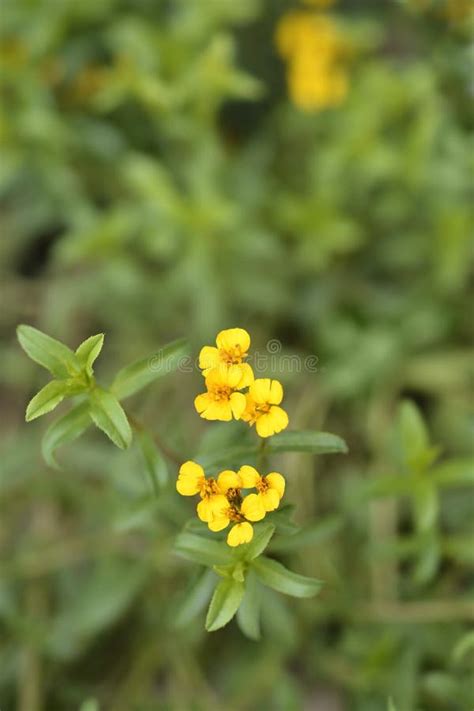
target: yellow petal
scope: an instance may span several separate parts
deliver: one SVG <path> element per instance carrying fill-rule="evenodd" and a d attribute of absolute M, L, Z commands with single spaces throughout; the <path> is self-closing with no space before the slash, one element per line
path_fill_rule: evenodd
<path fill-rule="evenodd" d="M 229 489 L 233 488 L 237 489 L 242 487 L 242 481 L 240 476 L 237 472 L 230 470 L 225 470 L 220 472 L 217 479 L 218 486 L 225 495 Z"/>
<path fill-rule="evenodd" d="M 238 390 L 249 386 L 254 382 L 254 375 L 253 371 L 251 367 L 248 363 L 243 363 L 238 366 L 240 369 L 241 375 L 241 379 L 238 385 Z"/>
<path fill-rule="evenodd" d="M 210 521 L 208 523 L 208 527 L 211 531 L 216 532 L 222 530 L 228 526 L 230 519 L 226 516 L 221 517 L 215 517 Z"/>
<path fill-rule="evenodd" d="M 256 427 L 257 433 L 260 437 L 264 438 L 272 436 L 275 432 L 273 425 L 272 419 L 269 414 L 263 414 L 257 419 L 256 423 Z"/>
<path fill-rule="evenodd" d="M 251 524 L 247 522 L 245 522 L 234 525 L 229 532 L 227 537 L 227 541 L 228 545 L 234 547 L 251 541 L 253 537 L 253 528 Z"/>
<path fill-rule="evenodd" d="M 268 414 L 273 424 L 274 430 L 277 433 L 285 429 L 288 425 L 289 421 L 288 416 L 285 410 L 280 407 L 276 406 L 272 406 Z"/>
<path fill-rule="evenodd" d="M 267 378 L 261 379 L 256 379 L 249 388 L 249 392 L 251 396 L 256 403 L 260 404 L 264 404 L 269 402 L 270 392 L 271 380 Z"/>
<path fill-rule="evenodd" d="M 259 436 L 263 438 L 271 436 L 274 434 L 279 432 L 286 428 L 288 424 L 288 417 L 286 412 L 281 408 L 277 406 L 272 406 L 269 412 L 260 416 L 256 423 L 256 429 Z"/>
<path fill-rule="evenodd" d="M 257 470 L 253 467 L 249 465 L 244 465 L 239 469 L 239 474 L 241 478 L 243 488 L 254 488 L 260 480 L 260 475 Z"/>
<path fill-rule="evenodd" d="M 207 408 L 201 413 L 201 417 L 208 420 L 228 421 L 232 420 L 232 410 L 230 401 L 226 400 L 218 401 L 211 400 Z"/>
<path fill-rule="evenodd" d="M 201 413 L 205 411 L 213 401 L 210 397 L 208 393 L 204 393 L 197 396 L 194 401 L 195 408 L 198 413 Z"/>
<path fill-rule="evenodd" d="M 247 352 L 250 346 L 250 337 L 247 331 L 241 328 L 234 328 L 221 331 L 217 336 L 216 341 L 218 347 L 228 352 L 238 348 L 244 353 Z"/>
<path fill-rule="evenodd" d="M 253 493 L 246 496 L 242 503 L 241 507 L 241 511 L 245 518 L 251 521 L 259 521 L 265 517 L 265 509 L 262 500 L 259 495 Z"/>
<path fill-rule="evenodd" d="M 205 474 L 203 468 L 195 462 L 191 461 L 186 461 L 180 468 L 178 478 L 176 485 L 177 490 L 181 495 L 190 496 L 197 494 L 200 490 L 200 482 L 205 479 Z"/>
<path fill-rule="evenodd" d="M 283 389 L 281 383 L 277 380 L 272 380 L 270 387 L 270 396 L 268 401 L 272 404 L 276 405 L 280 404 L 283 398 Z"/>
<path fill-rule="evenodd" d="M 264 508 L 266 512 L 272 511 L 278 508 L 280 501 L 280 497 L 275 489 L 269 489 L 264 492 L 260 493 L 259 497 L 261 497 Z"/>
<path fill-rule="evenodd" d="M 235 392 L 230 397 L 230 407 L 233 415 L 236 420 L 240 419 L 245 409 L 246 405 L 246 399 L 244 394 Z"/>
<path fill-rule="evenodd" d="M 228 366 L 226 384 L 230 387 L 234 389 L 239 389 L 245 386 L 240 384 L 243 378 L 242 365 L 234 365 L 236 364 Z"/>
<path fill-rule="evenodd" d="M 285 480 L 283 476 L 279 473 L 275 472 L 270 472 L 265 478 L 270 487 L 278 493 L 280 500 L 283 496 L 285 491 Z"/>
<path fill-rule="evenodd" d="M 229 506 L 226 496 L 217 494 L 208 498 L 202 499 L 197 506 L 197 512 L 199 519 L 207 523 L 212 521 L 216 518 L 223 518 Z"/>
<path fill-rule="evenodd" d="M 204 370 L 208 370 L 213 368 L 217 366 L 220 362 L 220 358 L 218 349 L 216 347 L 206 346 L 201 349 L 199 357 L 199 367 Z"/>

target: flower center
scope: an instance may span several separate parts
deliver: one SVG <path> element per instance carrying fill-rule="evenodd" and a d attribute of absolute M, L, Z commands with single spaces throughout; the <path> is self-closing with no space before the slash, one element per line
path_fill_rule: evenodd
<path fill-rule="evenodd" d="M 269 485 L 265 478 L 263 477 L 262 476 L 256 484 L 256 488 L 259 492 L 260 493 L 264 493 L 269 489 Z"/>
<path fill-rule="evenodd" d="M 240 346 L 237 345 L 232 348 L 228 350 L 224 349 L 220 349 L 219 353 L 221 360 L 229 365 L 240 364 L 247 356 L 247 352 L 243 352 Z"/>
<path fill-rule="evenodd" d="M 233 391 L 231 387 L 227 386 L 214 386 L 210 392 L 211 395 L 215 401 L 228 400 Z"/>
<path fill-rule="evenodd" d="M 213 496 L 220 493 L 220 491 L 216 481 L 212 478 L 207 479 L 203 479 L 200 486 L 200 492 L 201 498 L 205 499 L 209 499 Z"/>

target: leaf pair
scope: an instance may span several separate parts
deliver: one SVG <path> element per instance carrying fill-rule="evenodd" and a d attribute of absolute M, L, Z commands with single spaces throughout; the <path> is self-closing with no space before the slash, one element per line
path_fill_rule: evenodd
<path fill-rule="evenodd" d="M 105 334 L 98 334 L 87 339 L 74 352 L 64 344 L 28 325 L 20 325 L 17 330 L 18 339 L 22 347 L 30 358 L 48 370 L 55 378 L 46 385 L 35 395 L 27 406 L 26 421 L 30 421 L 55 409 L 64 398 L 71 397 L 88 391 L 93 385 L 93 364 L 102 349 Z"/>
<path fill-rule="evenodd" d="M 93 368 L 94 363 L 103 348 L 104 334 L 93 335 L 78 346 L 75 352 L 62 343 L 28 325 L 20 325 L 17 330 L 19 342 L 30 358 L 47 369 L 55 377 L 36 394 L 27 406 L 26 420 L 30 421 L 52 411 L 66 398 L 83 395 L 82 399 L 65 415 L 56 420 L 47 431 L 42 442 L 43 456 L 49 465 L 57 466 L 54 456 L 55 449 L 78 438 L 92 422 L 109 437 L 116 446 L 122 449 L 129 447 L 132 441 L 132 430 L 124 410 L 119 400 L 131 396 L 158 378 L 176 369 L 187 352 L 187 342 L 183 339 L 168 344 L 150 358 L 140 360 L 119 370 L 109 390 L 96 385 Z M 166 475 L 165 467 L 160 454 L 154 447 L 150 438 L 143 433 L 140 444 L 147 468 L 155 487 L 164 481 Z"/>
<path fill-rule="evenodd" d="M 289 570 L 279 562 L 262 555 L 269 543 L 275 531 L 275 525 L 268 523 L 256 525 L 253 540 L 233 551 L 223 544 L 202 536 L 187 532 L 181 533 L 176 542 L 176 549 L 179 554 L 188 559 L 213 568 L 223 579 L 216 587 L 211 600 L 206 619 L 206 630 L 214 631 L 224 626 L 238 613 L 238 623 L 244 633 L 254 639 L 259 637 L 259 624 L 261 595 L 261 587 L 265 586 L 284 594 L 296 597 L 311 597 L 319 593 L 322 583 L 318 580 L 297 574 Z"/>

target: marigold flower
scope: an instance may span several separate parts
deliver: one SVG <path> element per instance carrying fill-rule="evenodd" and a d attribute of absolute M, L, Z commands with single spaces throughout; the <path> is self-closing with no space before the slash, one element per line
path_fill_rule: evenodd
<path fill-rule="evenodd" d="M 265 511 L 269 512 L 278 508 L 280 501 L 284 494 L 285 488 L 285 480 L 283 476 L 276 472 L 272 472 L 265 476 L 261 476 L 253 466 L 245 465 L 240 468 L 238 474 L 242 482 L 243 488 L 256 488 L 258 492 L 257 496 L 262 501 Z"/>
<path fill-rule="evenodd" d="M 265 438 L 281 431 L 288 426 L 288 415 L 279 405 L 283 398 L 283 388 L 279 381 L 266 378 L 256 380 L 250 385 L 248 393 L 246 397 L 246 407 L 240 417 L 251 425 L 256 424 L 257 433 L 260 437 Z"/>
<path fill-rule="evenodd" d="M 180 467 L 178 478 L 176 485 L 177 491 L 184 496 L 192 496 L 196 494 L 200 495 L 202 500 L 198 503 L 197 510 L 198 516 L 202 521 L 207 522 L 211 520 L 215 512 L 219 512 L 223 506 L 227 505 L 227 498 L 222 492 L 217 482 L 211 478 L 206 478 L 204 470 L 200 465 L 193 461 L 187 461 Z"/>
<path fill-rule="evenodd" d="M 227 537 L 227 544 L 233 547 L 250 541 L 253 537 L 253 528 L 250 522 L 255 522 L 263 519 L 266 513 L 263 502 L 255 493 L 247 495 L 241 502 L 239 494 L 234 500 L 227 499 L 220 509 L 216 506 L 213 511 L 213 516 L 212 520 L 208 522 L 209 529 L 216 532 L 225 529 L 232 521 L 236 524 L 232 527 Z"/>
<path fill-rule="evenodd" d="M 247 386 L 253 379 L 253 373 L 246 370 L 242 371 L 242 366 L 221 364 L 219 366 L 210 370 L 207 375 L 205 381 L 207 392 L 197 396 L 194 402 L 196 410 L 204 419 L 213 420 L 230 421 L 233 416 L 236 420 L 240 418 L 246 406 L 246 396 L 238 391 Z"/>
<path fill-rule="evenodd" d="M 245 374 L 250 383 L 253 379 L 252 371 L 249 364 L 245 364 L 244 362 L 248 355 L 248 351 L 250 347 L 250 337 L 247 331 L 241 328 L 233 328 L 220 331 L 216 338 L 216 347 L 212 346 L 204 346 L 201 350 L 199 358 L 199 366 L 202 370 L 205 377 L 210 370 L 222 364 L 231 365 L 240 365 L 243 374 Z"/>

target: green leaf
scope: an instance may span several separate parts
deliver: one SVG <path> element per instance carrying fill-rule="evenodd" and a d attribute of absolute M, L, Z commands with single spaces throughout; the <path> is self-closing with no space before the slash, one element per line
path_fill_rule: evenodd
<path fill-rule="evenodd" d="M 439 502 L 437 489 L 434 484 L 430 481 L 423 479 L 418 483 L 416 488 L 413 493 L 413 505 L 416 527 L 417 531 L 422 533 L 431 530 L 436 525 L 439 509 Z"/>
<path fill-rule="evenodd" d="M 52 424 L 45 433 L 42 440 L 42 453 L 45 460 L 52 467 L 58 467 L 54 454 L 55 450 L 59 447 L 78 438 L 87 428 L 91 423 L 91 419 L 89 411 L 89 402 L 84 402 L 72 408 L 68 413 L 52 423 Z"/>
<path fill-rule="evenodd" d="M 76 374 L 80 371 L 80 364 L 75 354 L 67 346 L 43 333 L 37 329 L 27 325 L 20 325 L 17 329 L 17 336 L 21 346 L 30 358 L 51 372 L 56 378 L 63 379 Z"/>
<path fill-rule="evenodd" d="M 26 421 L 29 422 L 53 410 L 64 398 L 68 394 L 69 389 L 65 381 L 57 380 L 53 380 L 48 383 L 34 396 L 27 406 L 26 415 Z"/>
<path fill-rule="evenodd" d="M 104 334 L 102 333 L 90 337 L 80 344 L 76 351 L 76 355 L 81 365 L 84 369 L 89 377 L 93 375 L 93 364 L 102 350 L 104 339 Z"/>
<path fill-rule="evenodd" d="M 227 545 L 211 539 L 191 533 L 183 532 L 177 536 L 175 544 L 175 549 L 178 554 L 187 559 L 194 562 L 211 567 L 215 565 L 224 565 L 232 562 L 232 558 L 231 553 Z"/>
<path fill-rule="evenodd" d="M 156 353 L 149 357 L 135 362 L 125 367 L 118 372 L 111 387 L 111 391 L 121 400 L 134 394 L 148 385 L 157 379 L 176 370 L 183 361 L 188 352 L 188 342 L 184 339 L 180 339 L 165 346 Z"/>
<path fill-rule="evenodd" d="M 94 422 L 119 448 L 124 449 L 128 447 L 132 440 L 132 432 L 125 413 L 116 397 L 107 391 L 97 388 L 92 393 L 90 399 L 90 414 Z"/>
<path fill-rule="evenodd" d="M 256 558 L 264 551 L 275 531 L 275 526 L 270 523 L 265 523 L 263 524 L 257 524 L 254 528 L 254 535 L 251 541 L 238 547 L 235 552 L 245 561 L 250 561 Z"/>
<path fill-rule="evenodd" d="M 296 597 L 311 597 L 317 594 L 320 590 L 322 586 L 322 582 L 316 579 L 300 575 L 293 572 L 284 567 L 281 563 L 263 556 L 261 556 L 253 561 L 251 565 L 261 582 L 271 588 L 279 592 Z"/>
<path fill-rule="evenodd" d="M 474 460 L 471 456 L 452 460 L 437 466 L 430 471 L 430 478 L 440 486 L 468 486 L 474 484 Z"/>
<path fill-rule="evenodd" d="M 243 583 L 230 578 L 221 581 L 217 586 L 214 592 L 208 611 L 206 619 L 206 631 L 214 631 L 223 627 L 233 618 L 242 600 L 245 591 L 245 587 Z"/>
<path fill-rule="evenodd" d="M 207 569 L 201 573 L 198 580 L 193 580 L 192 585 L 181 602 L 174 618 L 174 624 L 178 627 L 185 627 L 205 608 L 211 597 L 215 585 L 216 579 L 215 573 L 211 570 Z"/>
<path fill-rule="evenodd" d="M 394 703 L 391 697 L 388 701 L 387 711 L 397 711 L 397 708 Z"/>
<path fill-rule="evenodd" d="M 418 409 L 414 403 L 410 401 L 405 401 L 400 404 L 398 415 L 398 420 L 396 432 L 396 457 L 402 466 L 414 473 L 418 473 L 426 469 L 432 462 L 437 455 L 438 451 L 430 447 L 428 432 L 422 417 Z"/>
<path fill-rule="evenodd" d="M 347 446 L 343 439 L 331 433 L 307 431 L 288 431 L 276 435 L 269 440 L 268 445 L 268 451 L 273 453 L 286 452 L 306 452 L 314 454 L 341 453 L 346 453 L 348 450 Z"/>
<path fill-rule="evenodd" d="M 456 663 L 459 663 L 465 656 L 467 654 L 472 651 L 474 652 L 474 630 L 466 633 L 457 643 L 453 651 L 453 658 Z"/>
<path fill-rule="evenodd" d="M 260 639 L 261 634 L 260 627 L 260 615 L 262 599 L 262 589 L 254 572 L 250 569 L 246 578 L 245 592 L 241 603 L 237 612 L 237 622 L 242 632 L 251 639 L 256 640 Z"/>
<path fill-rule="evenodd" d="M 144 462 L 146 470 L 150 479 L 155 494 L 158 494 L 160 489 L 164 488 L 168 481 L 168 469 L 165 460 L 150 434 L 146 431 L 142 429 L 137 432 L 137 439 Z"/>
<path fill-rule="evenodd" d="M 304 547 L 318 545 L 328 540 L 338 533 L 343 528 L 343 521 L 341 517 L 337 516 L 332 516 L 322 521 L 311 524 L 301 529 L 292 535 L 283 536 L 271 542 L 270 547 L 272 552 L 286 552 L 297 551 Z"/>

